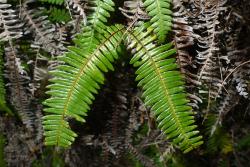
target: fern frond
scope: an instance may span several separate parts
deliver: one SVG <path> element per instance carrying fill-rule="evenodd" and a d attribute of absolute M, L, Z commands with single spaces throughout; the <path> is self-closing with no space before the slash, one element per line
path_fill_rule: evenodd
<path fill-rule="evenodd" d="M 177 51 L 177 55 L 176 56 L 178 65 L 180 66 L 180 70 L 183 75 L 185 76 L 186 86 L 186 91 L 188 92 L 190 101 L 190 105 L 194 108 L 199 108 L 197 103 L 202 103 L 202 99 L 198 97 L 198 87 L 202 84 L 200 83 L 202 82 L 198 81 L 198 77 L 194 72 L 196 67 L 196 63 L 194 60 L 194 56 L 191 55 L 188 50 L 194 43 L 194 39 L 199 37 L 199 35 L 195 34 L 192 27 L 188 24 L 188 14 L 186 10 L 183 5 L 181 0 L 173 0 L 173 25 L 174 39 L 175 47 Z"/>
<path fill-rule="evenodd" d="M 153 159 L 151 159 L 148 157 L 144 155 L 140 152 L 139 151 L 139 150 L 132 145 L 130 144 L 126 144 L 129 146 L 127 146 L 130 153 L 135 157 L 136 157 L 137 160 L 141 162 L 141 165 L 142 163 L 144 167 L 156 167 L 156 166 L 152 160 Z"/>
<path fill-rule="evenodd" d="M 44 16 L 43 10 L 41 7 L 39 10 L 35 9 L 29 9 L 29 3 L 27 2 L 20 7 L 20 17 L 26 25 L 25 34 L 32 33 L 32 34 L 34 38 L 34 44 L 32 44 L 33 49 L 34 48 L 41 48 L 48 52 L 49 52 L 54 55 L 57 55 L 61 53 L 60 49 L 57 45 L 55 41 L 56 41 L 54 37 L 55 33 L 55 27 L 47 18 L 47 16 Z"/>
<path fill-rule="evenodd" d="M 221 57 L 223 56 L 221 51 L 222 47 L 220 46 L 222 41 L 223 36 L 221 36 L 224 32 L 222 25 L 223 23 L 219 22 L 221 14 L 227 10 L 224 6 L 227 0 L 219 0 L 215 1 L 207 2 L 207 7 L 205 10 L 203 15 L 200 15 L 199 21 L 197 27 L 198 30 L 205 31 L 199 39 L 199 46 L 202 51 L 197 51 L 198 53 L 197 58 L 196 56 L 197 61 L 201 66 L 198 72 L 199 80 L 208 87 L 210 93 L 210 97 L 215 98 L 221 93 L 220 87 L 221 87 L 223 73 L 221 67 Z"/>
<path fill-rule="evenodd" d="M 83 21 L 83 25 L 86 25 L 87 23 L 87 18 L 85 9 L 86 7 L 86 2 L 81 3 L 81 1 L 79 0 L 66 0 L 66 4 L 67 2 L 68 4 L 67 3 L 68 7 L 72 12 L 72 13 L 76 13 L 82 17 Z"/>
<path fill-rule="evenodd" d="M 94 29 L 98 31 L 102 31 L 103 28 L 105 28 L 104 22 L 105 23 L 107 22 L 107 18 L 110 17 L 110 12 L 113 12 L 114 10 L 115 3 L 111 0 L 94 0 L 90 2 L 89 1 L 90 7 L 90 9 L 93 13 L 88 18 L 90 24 Z"/>
<path fill-rule="evenodd" d="M 35 113 L 36 118 L 35 122 L 34 122 L 36 130 L 35 137 L 35 142 L 39 145 L 41 145 L 43 142 L 43 134 L 44 132 L 42 124 L 42 116 L 43 118 L 42 109 L 43 109 L 42 104 L 37 104 L 36 111 L 36 115 Z"/>
<path fill-rule="evenodd" d="M 103 72 L 107 72 L 109 70 L 113 70 L 112 62 L 118 58 L 118 46 L 122 37 L 123 26 L 117 25 L 115 26 L 107 27 L 103 33 L 96 33 L 95 37 L 92 36 L 92 27 L 85 27 L 82 32 L 75 40 L 76 47 L 69 47 L 69 53 L 57 58 L 66 63 L 63 65 L 59 65 L 52 73 L 54 77 L 50 82 L 54 83 L 48 86 L 50 90 L 46 92 L 52 96 L 43 103 L 49 107 L 43 110 L 51 114 L 44 117 L 44 121 L 43 122 L 46 136 L 45 143 L 48 145 L 57 145 L 65 147 L 70 146 L 77 134 L 71 130 L 67 121 L 68 118 L 74 118 L 79 121 L 85 122 L 84 115 L 85 117 L 94 98 L 93 94 L 96 94 L 98 89 L 100 88 L 99 84 L 103 84 L 104 80 Z"/>
<path fill-rule="evenodd" d="M 61 23 L 64 22 L 66 23 L 71 20 L 70 15 L 67 9 L 61 9 L 56 7 L 52 7 L 48 10 L 45 10 L 45 12 L 48 16 L 48 19 L 53 22 Z"/>
<path fill-rule="evenodd" d="M 219 102 L 217 108 L 216 105 L 213 109 L 216 113 L 216 118 L 215 116 L 211 118 L 208 117 L 209 120 L 207 121 L 210 125 L 211 129 L 207 130 L 210 132 L 210 136 L 214 135 L 217 129 L 221 127 L 224 120 L 226 116 L 232 109 L 233 108 L 239 103 L 240 99 L 240 97 L 238 96 L 236 91 L 233 86 L 230 86 L 227 91 L 227 94 L 223 95 Z M 210 124 L 214 123 L 213 124 L 213 125 Z"/>
<path fill-rule="evenodd" d="M 166 42 L 165 41 L 166 37 L 168 33 L 171 29 L 172 23 L 172 19 L 171 14 L 172 16 L 172 10 L 171 12 L 170 7 L 172 0 L 145 0 L 144 3 L 144 7 L 146 7 L 146 11 L 147 11 L 149 16 L 151 16 L 151 20 L 150 21 L 154 30 L 155 34 L 156 33 L 160 43 Z"/>
<path fill-rule="evenodd" d="M 91 33 L 93 37 L 96 31 L 98 31 L 102 32 L 102 30 L 106 28 L 105 24 L 108 20 L 106 19 L 110 17 L 110 12 L 114 11 L 114 2 L 111 0 L 94 0 L 89 2 L 82 5 L 80 2 L 73 0 L 68 0 L 69 6 L 69 8 L 73 8 L 75 10 L 71 10 L 75 13 L 80 13 L 75 17 L 77 18 L 72 21 L 74 28 L 76 25 L 76 29 L 73 31 L 79 32 L 79 31 L 81 24 L 79 21 L 81 22 L 82 17 L 83 19 L 83 25 L 87 25 L 92 27 L 92 29 Z M 86 11 L 91 13 L 87 18 L 85 15 L 85 8 L 89 10 Z"/>
<path fill-rule="evenodd" d="M 128 32 L 128 40 L 129 42 L 128 47 L 132 49 L 134 55 L 130 63 L 137 67 L 138 67 L 136 80 L 139 81 L 138 86 L 141 86 L 144 92 L 142 96 L 145 98 L 145 104 L 152 107 L 152 110 L 158 121 L 158 126 L 168 137 L 172 139 L 175 144 L 179 145 L 184 152 L 187 152 L 202 144 L 201 136 L 197 136 L 199 132 L 195 130 L 197 126 L 193 125 L 194 121 L 194 117 L 192 116 L 191 107 L 187 105 L 188 101 L 186 97 L 187 96 L 184 90 L 184 82 L 175 62 L 175 58 L 170 57 L 177 51 L 173 49 L 171 43 L 159 46 L 154 45 L 157 37 L 154 35 L 150 35 L 154 28 L 150 27 L 142 27 L 138 28 L 133 32 Z"/>
<path fill-rule="evenodd" d="M 87 3 L 86 2 L 82 3 L 80 1 L 74 0 L 68 0 L 69 6 L 68 6 L 71 10 L 73 14 L 73 20 L 70 22 L 74 28 L 74 32 L 78 33 L 82 24 L 81 24 L 82 22 L 85 27 L 87 25 L 92 27 L 92 31 L 91 32 L 93 37 L 96 31 L 101 31 L 106 28 L 105 23 L 109 20 L 107 20 L 110 16 L 110 12 L 114 11 L 114 2 L 111 0 L 94 0 Z M 90 13 L 87 18 L 85 14 L 85 8 L 87 13 L 88 12 Z"/>
<path fill-rule="evenodd" d="M 17 39 L 21 37 L 22 37 L 22 28 L 23 24 L 21 24 L 19 20 L 15 10 L 11 9 L 11 5 L 10 4 L 2 3 L 2 0 L 0 3 L 0 18 L 1 22 L 0 29 L 0 40 L 3 41 L 8 41 L 13 39 Z"/>
<path fill-rule="evenodd" d="M 34 114 L 31 110 L 30 105 L 31 100 L 31 96 L 28 91 L 27 88 L 26 84 L 30 79 L 27 73 L 23 68 L 21 65 L 21 63 L 20 59 L 17 55 L 17 49 L 15 45 L 15 48 L 13 44 L 9 46 L 5 47 L 5 52 L 6 62 L 5 67 L 6 65 L 6 74 L 7 78 L 9 81 L 8 85 L 10 90 L 10 100 L 15 109 L 18 113 L 23 123 L 30 132 L 34 131 Z"/>

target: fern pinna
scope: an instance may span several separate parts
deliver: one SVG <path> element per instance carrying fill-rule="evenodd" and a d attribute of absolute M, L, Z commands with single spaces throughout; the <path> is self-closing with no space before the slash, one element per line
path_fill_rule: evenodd
<path fill-rule="evenodd" d="M 144 4 L 151 17 L 151 23 L 139 23 L 139 27 L 126 30 L 124 26 L 120 25 L 106 26 L 105 23 L 110 15 L 109 12 L 114 11 L 114 3 L 110 0 L 93 0 L 90 3 L 93 14 L 88 17 L 88 25 L 84 27 L 81 33 L 74 40 L 76 46 L 68 47 L 68 53 L 58 58 L 63 64 L 58 66 L 52 73 L 54 77 L 49 81 L 53 82 L 47 87 L 50 89 L 47 93 L 52 96 L 43 103 L 48 107 L 44 110 L 49 114 L 44 117 L 45 141 L 46 145 L 56 145 L 66 147 L 70 146 L 74 140 L 77 134 L 71 130 L 68 122 L 68 118 L 73 118 L 84 123 L 86 115 L 95 97 L 94 96 L 100 88 L 100 84 L 104 84 L 104 77 L 103 73 L 109 70 L 114 70 L 112 64 L 119 56 L 121 41 L 132 51 L 133 56 L 130 63 L 139 69 L 136 71 L 138 84 L 144 91 L 143 96 L 146 105 L 150 106 L 158 122 L 158 126 L 163 132 L 170 139 L 185 152 L 187 152 L 199 146 L 202 142 L 194 123 L 194 118 L 191 111 L 192 109 L 188 104 L 183 78 L 173 57 L 176 52 L 171 43 L 159 45 L 156 43 L 164 43 L 168 31 L 171 27 L 171 19 L 170 0 L 145 1 Z M 160 16 L 157 12 L 161 12 Z"/>

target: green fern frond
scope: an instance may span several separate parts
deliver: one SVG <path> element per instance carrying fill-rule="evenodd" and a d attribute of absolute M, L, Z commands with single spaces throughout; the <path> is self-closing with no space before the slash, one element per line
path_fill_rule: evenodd
<path fill-rule="evenodd" d="M 52 4 L 58 5 L 62 5 L 64 2 L 64 0 L 39 0 L 42 2 L 46 2 Z"/>
<path fill-rule="evenodd" d="M 185 153 L 197 147 L 202 144 L 202 137 L 198 135 L 199 131 L 194 130 L 198 127 L 194 124 L 194 118 L 192 115 L 192 108 L 186 104 L 190 101 L 188 101 L 184 88 L 185 90 L 183 78 L 177 67 L 176 59 L 171 57 L 176 51 L 172 47 L 171 43 L 159 46 L 154 45 L 157 39 L 156 35 L 152 35 L 153 27 L 142 26 L 134 31 L 128 33 L 129 48 L 132 49 L 134 55 L 130 63 L 137 67 L 138 67 L 136 80 L 139 81 L 138 86 L 142 87 L 143 91 L 143 97 L 147 106 L 150 106 L 158 122 L 158 126 L 167 136 L 169 138 L 173 139 L 173 142 L 178 145 Z"/>
<path fill-rule="evenodd" d="M 69 52 L 58 59 L 66 63 L 58 66 L 52 73 L 55 78 L 51 79 L 52 84 L 47 87 L 50 89 L 47 93 L 52 96 L 43 103 L 49 107 L 44 110 L 49 113 L 50 115 L 45 116 L 43 121 L 45 132 L 45 145 L 56 145 L 66 147 L 70 146 L 77 134 L 71 130 L 67 121 L 68 118 L 74 118 L 79 121 L 85 122 L 84 116 L 86 116 L 91 104 L 94 99 L 94 95 L 100 87 L 99 85 L 104 83 L 104 79 L 103 72 L 114 69 L 111 63 L 118 58 L 119 47 L 118 47 L 121 40 L 124 27 L 120 25 L 114 25 L 116 26 L 107 27 L 106 30 L 101 33 L 96 33 L 94 37 L 92 35 L 92 27 L 85 27 L 82 32 L 75 40 L 76 46 L 69 48 Z"/>
<path fill-rule="evenodd" d="M 70 14 L 69 13 L 67 9 L 61 9 L 56 7 L 52 7 L 48 10 L 45 10 L 46 15 L 47 14 L 50 21 L 58 23 L 65 22 L 65 23 L 71 20 Z"/>
<path fill-rule="evenodd" d="M 170 9 L 170 7 L 172 0 L 145 0 L 144 2 L 144 6 L 145 6 L 149 16 L 151 17 L 150 21 L 154 30 L 154 31 L 157 35 L 159 42 L 162 43 L 165 41 L 166 37 L 166 36 L 171 29 L 172 23 L 172 12 Z"/>
<path fill-rule="evenodd" d="M 95 30 L 100 31 L 105 27 L 105 23 L 107 22 L 107 18 L 110 17 L 110 12 L 111 12 L 115 10 L 114 7 L 115 5 L 113 1 L 111 0 L 94 0 L 89 2 L 91 7 L 89 8 L 92 10 L 93 14 L 88 17 L 88 18 L 90 24 Z"/>
<path fill-rule="evenodd" d="M 1 45 L 0 47 L 0 111 L 4 111 L 11 115 L 13 115 L 12 111 L 10 110 L 6 104 L 5 96 L 6 94 L 5 88 L 5 84 L 3 78 L 3 57 L 2 59 L 3 53 L 3 49 Z"/>

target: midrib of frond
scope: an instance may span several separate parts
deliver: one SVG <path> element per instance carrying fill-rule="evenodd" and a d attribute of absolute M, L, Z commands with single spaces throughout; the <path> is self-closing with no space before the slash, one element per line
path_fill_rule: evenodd
<path fill-rule="evenodd" d="M 62 118 L 60 122 L 61 122 L 60 127 L 63 127 L 63 122 L 68 111 L 68 107 L 72 97 L 75 87 L 79 81 L 85 70 L 89 63 L 93 62 L 96 56 L 96 54 L 100 49 L 103 46 L 105 46 L 105 43 L 111 39 L 114 35 L 123 30 L 121 29 L 120 29 L 117 31 L 112 33 L 109 37 L 110 38 L 105 39 L 105 41 L 100 44 L 95 51 L 86 59 L 88 60 L 84 60 L 83 64 L 76 76 L 74 81 L 73 81 L 72 85 L 69 89 L 69 91 L 67 95 L 65 104 L 63 109 Z M 57 136 L 57 143 L 58 145 L 60 135 L 60 131 L 58 129 Z M 94 37 L 94 32 L 93 35 L 91 39 L 92 42 Z M 92 47 L 88 47 L 89 51 L 91 48 Z"/>
<path fill-rule="evenodd" d="M 188 141 L 189 146 L 192 148 L 195 148 L 192 146 L 192 142 L 190 142 L 189 138 L 186 134 L 179 119 L 178 120 L 178 115 L 177 117 L 175 106 L 171 98 L 170 98 L 166 83 L 165 83 L 163 78 L 164 78 L 161 73 L 159 68 L 152 57 L 147 49 L 136 36 L 135 37 L 133 33 L 130 33 L 134 38 L 137 42 L 137 43 L 141 45 L 142 48 L 148 56 L 153 67 L 155 72 L 156 72 L 158 77 L 159 77 L 161 84 L 162 87 L 164 91 L 165 97 L 165 99 L 170 106 L 170 110 L 169 110 L 173 116 L 177 125 L 178 125 L 179 130 L 180 130 L 182 135 L 184 136 L 184 140 Z"/>

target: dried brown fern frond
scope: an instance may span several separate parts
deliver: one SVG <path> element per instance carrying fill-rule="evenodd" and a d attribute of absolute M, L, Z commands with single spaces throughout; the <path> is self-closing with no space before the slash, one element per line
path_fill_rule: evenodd
<path fill-rule="evenodd" d="M 8 41 L 22 37 L 23 34 L 22 29 L 23 24 L 22 24 L 18 18 L 17 13 L 17 11 L 11 8 L 11 5 L 6 3 L 8 1 L 4 0 L 1 0 L 0 3 L 0 40 L 3 41 Z"/>
<path fill-rule="evenodd" d="M 39 155 L 40 151 L 41 151 L 41 147 L 36 144 L 34 139 L 33 137 L 33 133 L 27 132 L 28 131 L 24 127 L 19 125 L 18 121 L 13 117 L 6 117 L 0 116 L 0 132 L 5 135 L 6 139 L 6 143 L 4 149 L 4 157 L 3 157 L 9 166 L 32 166 L 31 164 L 38 158 L 37 155 Z"/>
<path fill-rule="evenodd" d="M 59 38 L 58 40 L 58 32 L 56 32 L 56 28 L 47 18 L 47 16 L 44 16 L 42 12 L 42 8 L 39 8 L 33 9 L 29 6 L 33 3 L 28 1 L 21 6 L 19 7 L 20 11 L 20 18 L 25 24 L 25 34 L 31 33 L 33 35 L 34 41 L 31 46 L 32 47 L 38 49 L 42 49 L 52 54 L 53 55 L 60 55 L 65 48 L 61 48 L 61 45 L 58 45 L 58 41 L 56 41 L 61 39 Z"/>
<path fill-rule="evenodd" d="M 201 32 L 199 39 L 199 48 L 198 54 L 196 58 L 197 62 L 200 66 L 198 73 L 199 80 L 206 85 L 209 90 L 210 97 L 215 98 L 218 93 L 219 89 L 221 85 L 223 73 L 222 69 L 221 60 L 222 53 L 221 52 L 221 36 L 224 32 L 220 20 L 221 14 L 224 13 L 228 9 L 224 6 L 227 0 L 219 0 L 217 1 L 208 1 L 204 2 L 203 6 L 201 7 L 202 11 L 198 18 L 197 24 L 193 27 L 198 31 Z"/>
<path fill-rule="evenodd" d="M 221 57 L 220 58 L 221 61 L 223 66 L 222 71 L 223 69 L 223 81 L 220 87 L 219 86 L 220 91 L 223 90 L 228 93 L 227 89 L 232 89 L 232 87 L 236 88 L 234 91 L 238 92 L 238 94 L 246 98 L 248 98 L 248 93 L 249 91 L 247 87 L 250 73 L 249 72 L 249 67 L 250 69 L 249 62 L 249 58 L 248 54 L 250 53 L 250 49 L 249 46 L 244 44 L 246 39 L 242 39 L 241 34 L 245 32 L 243 28 L 245 23 L 244 22 L 240 17 L 233 14 L 232 15 L 233 10 L 231 10 L 230 13 L 224 22 L 226 23 L 224 36 L 225 40 L 223 42 L 225 47 L 222 48 L 223 53 Z M 218 97 L 219 95 L 215 96 Z"/>
<path fill-rule="evenodd" d="M 202 103 L 202 101 L 198 96 L 198 89 L 197 89 L 201 84 L 202 83 L 198 80 L 198 76 L 194 73 L 198 70 L 196 68 L 197 66 L 195 60 L 195 56 L 190 54 L 188 50 L 189 49 L 194 45 L 194 40 L 199 38 L 199 35 L 195 34 L 192 27 L 191 26 L 189 21 L 188 12 L 180 0 L 173 0 L 173 12 L 174 10 L 173 19 L 173 25 L 174 39 L 175 47 L 177 51 L 177 62 L 180 67 L 181 72 L 185 75 L 186 87 L 188 94 L 189 92 L 189 97 L 191 100 L 190 105 L 196 108 L 198 108 L 198 103 Z"/>
<path fill-rule="evenodd" d="M 82 22 L 85 27 L 87 24 L 87 18 L 85 9 L 87 8 L 87 1 L 81 0 L 67 0 L 65 1 L 68 9 L 70 10 L 72 19 L 75 21 L 73 22 L 78 22 L 78 21 Z M 78 15 L 79 17 L 76 16 Z"/>
<path fill-rule="evenodd" d="M 33 104 L 31 105 L 34 105 L 35 115 L 36 118 L 34 122 L 36 132 L 34 134 L 34 141 L 38 148 L 42 148 L 43 146 L 43 135 L 44 131 L 42 125 L 42 121 L 43 113 L 42 115 L 43 106 L 36 101 L 35 101 L 31 103 Z"/>
<path fill-rule="evenodd" d="M 6 76 L 9 81 L 7 85 L 10 91 L 10 101 L 13 106 L 20 116 L 23 123 L 29 131 L 34 131 L 34 122 L 33 122 L 35 118 L 34 113 L 30 110 L 31 95 L 28 90 L 28 86 L 27 86 L 30 79 L 27 73 L 22 66 L 21 63 L 20 59 L 17 53 L 17 49 L 10 43 L 10 45 L 6 47 L 5 48 L 5 53 L 6 65 L 5 63 L 6 69 Z"/>
<path fill-rule="evenodd" d="M 124 154 L 126 151 L 126 138 L 127 140 L 126 131 L 129 117 L 130 113 L 129 98 L 131 91 L 129 87 L 129 85 L 131 81 L 128 75 L 120 73 L 116 73 L 114 77 L 113 81 L 111 81 L 110 86 L 112 88 L 113 92 L 110 100 L 113 101 L 109 104 L 111 104 L 111 109 L 107 111 L 111 115 L 107 122 L 104 135 L 104 141 L 106 141 L 106 146 L 103 148 L 107 147 L 106 152 L 108 147 L 110 151 L 103 154 L 110 154 L 108 158 L 113 158 L 117 160 L 121 158 Z M 120 70 L 127 74 L 129 73 L 124 71 L 126 70 Z M 117 83 L 115 84 L 112 83 Z"/>
<path fill-rule="evenodd" d="M 217 115 L 215 119 L 216 119 L 211 129 L 210 135 L 212 136 L 216 130 L 220 125 L 221 128 L 222 124 L 222 123 L 225 117 L 228 113 L 229 112 L 237 105 L 240 99 L 240 98 L 237 94 L 236 89 L 231 86 L 227 91 L 227 93 L 226 94 L 222 96 L 222 98 L 218 104 L 218 106 L 214 109 L 216 114 Z"/>
<path fill-rule="evenodd" d="M 141 153 L 137 148 L 130 144 L 128 144 L 128 149 L 131 154 L 134 154 L 132 155 L 138 159 L 136 160 L 139 160 L 142 164 L 144 167 L 154 167 L 156 166 L 153 161 L 153 160 L 146 156 Z"/>
<path fill-rule="evenodd" d="M 249 99 L 249 91 L 250 93 L 249 87 L 250 71 L 250 64 L 249 64 L 250 62 L 247 62 L 249 63 L 244 65 L 246 66 L 243 66 L 237 71 L 233 73 L 233 80 L 236 85 L 236 92 L 241 96 L 242 96 L 247 99 L 248 97 Z"/>

